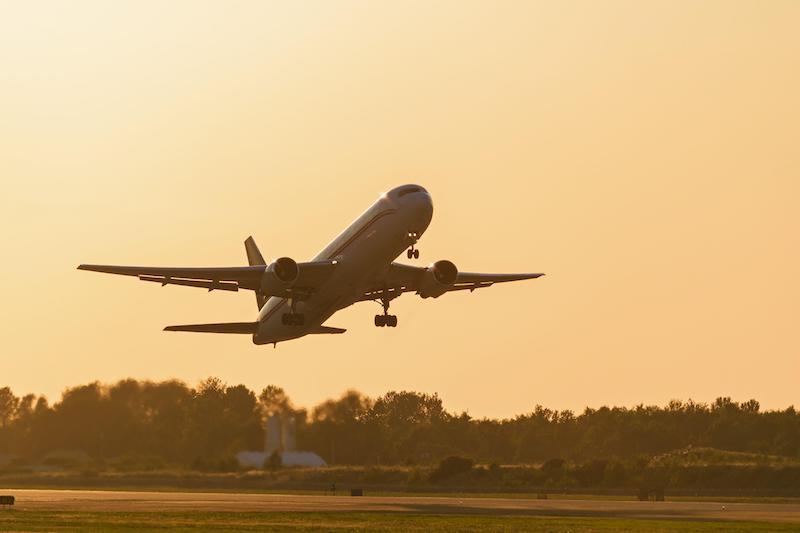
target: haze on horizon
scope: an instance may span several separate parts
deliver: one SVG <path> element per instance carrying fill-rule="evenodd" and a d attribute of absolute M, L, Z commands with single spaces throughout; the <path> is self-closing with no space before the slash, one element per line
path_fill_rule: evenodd
<path fill-rule="evenodd" d="M 0 308 L 3 341 L 0 385 L 57 399 L 65 387 L 97 380 L 178 378 L 192 384 L 211 375 L 258 390 L 271 383 L 281 386 L 297 404 L 309 407 L 352 387 L 374 397 L 394 388 L 439 393 L 448 409 L 478 416 L 514 416 L 540 404 L 559 409 L 606 405 L 664 404 L 671 399 L 757 398 L 765 409 L 797 404 L 800 369 L 800 149 L 800 4 L 793 2 L 491 2 L 315 3 L 241 2 L 107 3 L 6 4 L 0 21 L 0 141 L 3 304 Z M 469 271 L 546 271 L 541 280 L 448 295 L 431 302 L 407 295 L 392 303 L 400 328 L 374 328 L 375 305 L 360 304 L 335 315 L 327 324 L 348 329 L 346 335 L 310 337 L 268 348 L 253 346 L 246 337 L 162 333 L 163 325 L 252 320 L 256 311 L 252 294 L 198 291 L 76 272 L 78 263 L 221 266 L 246 263 L 242 241 L 253 234 L 266 257 L 310 258 L 384 191 L 407 181 L 423 184 L 434 198 L 434 219 L 421 243 L 421 264 L 444 258 Z"/>

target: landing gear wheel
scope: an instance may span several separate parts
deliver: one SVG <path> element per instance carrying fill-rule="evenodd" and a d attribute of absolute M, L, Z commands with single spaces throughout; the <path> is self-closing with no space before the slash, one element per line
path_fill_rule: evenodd
<path fill-rule="evenodd" d="M 375 315 L 374 322 L 376 327 L 396 327 L 398 321 L 397 316 L 388 314 L 389 306 L 391 298 L 385 295 L 385 288 L 384 290 L 384 295 L 380 302 L 383 308 L 383 314 Z"/>
<path fill-rule="evenodd" d="M 407 255 L 408 259 L 415 259 L 419 258 L 419 251 L 415 247 L 416 243 L 418 242 L 419 234 L 415 232 L 408 232 L 407 236 L 408 238 L 409 248 L 407 251 Z"/>

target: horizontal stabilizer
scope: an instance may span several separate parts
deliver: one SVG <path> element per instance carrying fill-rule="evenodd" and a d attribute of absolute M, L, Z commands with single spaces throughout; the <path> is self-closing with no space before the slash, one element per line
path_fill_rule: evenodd
<path fill-rule="evenodd" d="M 203 332 L 208 333 L 243 334 L 251 334 L 255 333 L 258 327 L 259 322 L 234 322 L 232 323 L 200 324 L 167 326 L 163 331 Z"/>
<path fill-rule="evenodd" d="M 325 326 L 318 326 L 307 332 L 310 334 L 340 334 L 346 332 L 346 329 L 342 328 L 331 327 Z"/>

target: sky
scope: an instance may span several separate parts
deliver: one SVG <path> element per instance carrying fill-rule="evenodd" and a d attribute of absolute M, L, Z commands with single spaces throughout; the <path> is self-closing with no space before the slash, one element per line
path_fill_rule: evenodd
<path fill-rule="evenodd" d="M 585 406 L 663 404 L 673 399 L 757 398 L 765 409 L 800 405 L 800 97 L 800 3 L 789 1 L 624 2 L 456 1 L 429 2 L 90 2 L 3 2 L 0 6 L 0 218 L 2 226 L 0 385 L 57 399 L 65 388 L 96 380 L 177 378 L 193 384 L 210 375 L 260 391 L 268 383 L 282 386 L 298 406 L 312 406 L 352 387 L 374 397 L 395 389 L 439 393 L 447 409 L 480 417 L 508 417 L 531 411 L 536 405 L 581 411 Z M 257 312 L 253 295 L 171 287 L 74 270 L 81 263 L 169 266 L 227 266 L 247 264 L 242 240 L 253 234 L 266 258 L 310 259 L 384 191 L 403 183 L 420 183 L 432 193 L 435 217 L 419 245 L 422 264 L 448 258 L 464 271 L 545 271 L 547 277 L 426 300 L 410 294 L 392 302 L 399 328 L 375 328 L 371 321 L 379 306 L 366 302 L 337 313 L 326 324 L 349 329 L 343 336 L 316 336 L 260 348 L 246 336 L 164 333 L 164 325 L 252 320 Z"/>

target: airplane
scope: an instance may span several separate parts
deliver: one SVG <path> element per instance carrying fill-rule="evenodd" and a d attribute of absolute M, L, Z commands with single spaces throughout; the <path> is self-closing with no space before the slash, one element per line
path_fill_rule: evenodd
<path fill-rule="evenodd" d="M 82 264 L 76 268 L 82 270 L 138 277 L 142 281 L 226 291 L 253 290 L 259 311 L 256 320 L 249 322 L 199 324 L 168 326 L 164 331 L 202 332 L 252 335 L 252 342 L 257 345 L 274 344 L 313 334 L 342 334 L 345 329 L 323 325 L 335 312 L 362 301 L 375 301 L 381 304 L 384 313 L 375 315 L 374 324 L 378 327 L 397 327 L 397 316 L 389 314 L 390 302 L 406 292 L 413 292 L 424 298 L 436 298 L 448 292 L 484 288 L 498 283 L 538 278 L 543 273 L 495 274 L 460 272 L 450 260 L 439 260 L 424 268 L 393 262 L 404 250 L 408 259 L 419 259 L 418 242 L 430 224 L 433 213 L 431 195 L 422 186 L 411 184 L 397 187 L 385 193 L 309 262 L 298 262 L 287 256 L 267 263 L 251 235 L 244 243 L 249 266 L 221 267 L 153 267 Z"/>

